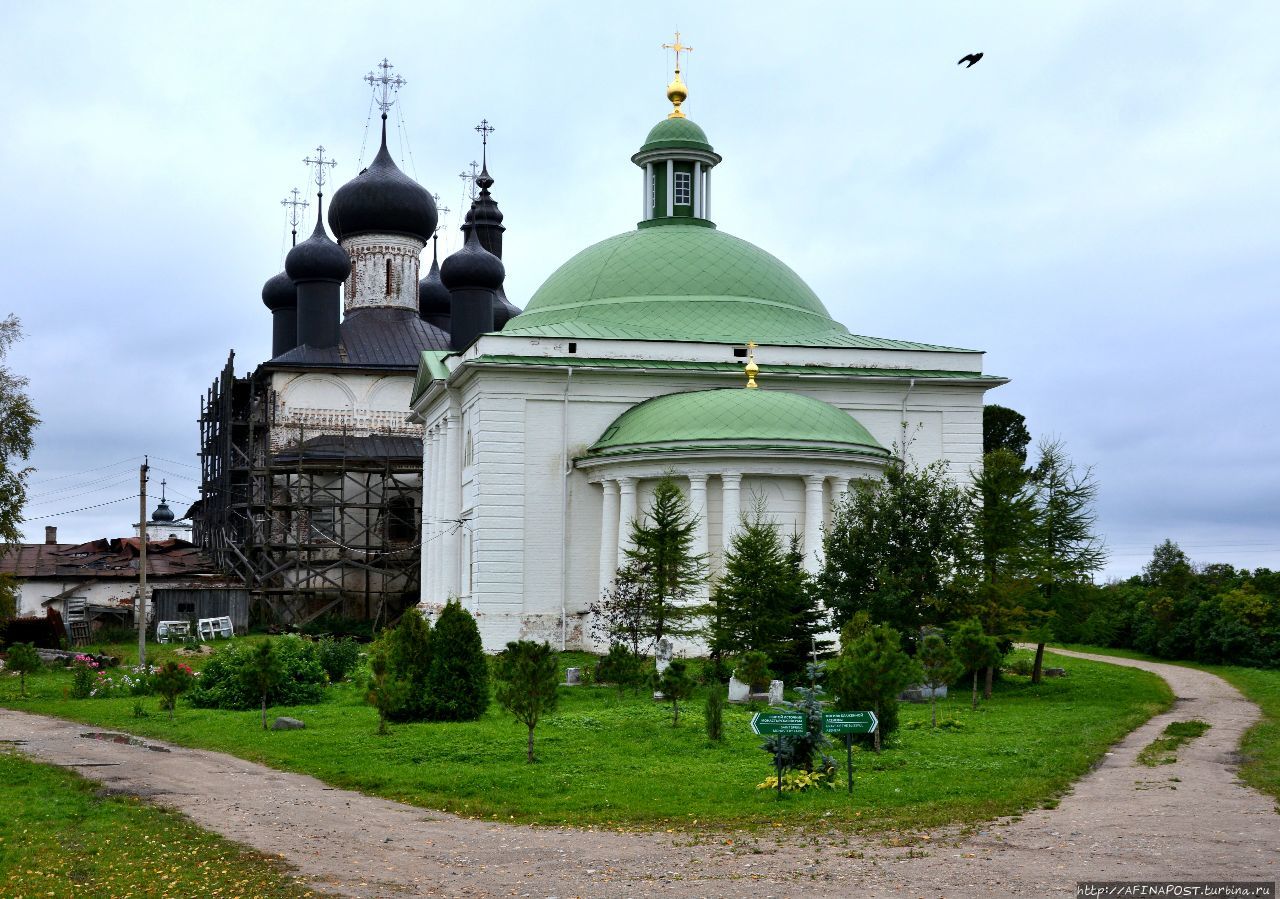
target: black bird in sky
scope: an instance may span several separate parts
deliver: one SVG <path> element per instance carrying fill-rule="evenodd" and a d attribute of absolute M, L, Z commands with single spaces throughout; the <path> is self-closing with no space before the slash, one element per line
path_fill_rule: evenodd
<path fill-rule="evenodd" d="M 981 60 L 984 54 L 981 52 L 976 53 L 971 53 L 961 58 L 956 64 L 959 65 L 967 62 L 968 64 L 965 68 L 970 68 Z"/>

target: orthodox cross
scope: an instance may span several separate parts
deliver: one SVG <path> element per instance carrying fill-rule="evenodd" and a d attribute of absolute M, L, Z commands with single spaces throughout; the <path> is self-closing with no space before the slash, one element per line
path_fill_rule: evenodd
<path fill-rule="evenodd" d="M 394 97 L 398 90 L 408 82 L 399 75 L 390 76 L 390 71 L 393 67 L 385 57 L 375 68 L 382 70 L 380 75 L 376 75 L 371 71 L 363 79 L 373 87 L 375 101 L 379 107 L 384 118 L 395 101 Z"/>
<path fill-rule="evenodd" d="M 437 208 L 438 218 L 438 222 L 433 235 L 441 230 L 444 226 L 444 220 L 450 211 L 449 207 L 441 205 L 441 196 L 437 193 L 433 193 L 433 198 Z"/>
<path fill-rule="evenodd" d="M 473 160 L 469 165 L 470 171 L 465 170 L 459 174 L 459 178 L 464 182 L 466 196 L 472 201 L 476 200 L 477 196 L 475 183 L 478 176 L 478 172 L 480 168 L 480 164 Z"/>
<path fill-rule="evenodd" d="M 308 201 L 299 199 L 300 191 L 296 187 L 291 190 L 291 198 L 287 198 L 280 200 L 282 207 L 289 207 L 288 218 L 292 228 L 293 241 L 293 245 L 296 245 L 296 241 L 297 227 L 301 219 L 301 214 L 300 209 L 305 210 L 309 205 Z"/>
<path fill-rule="evenodd" d="M 678 79 L 681 70 L 680 61 L 680 56 L 681 52 L 692 52 L 694 48 L 681 44 L 680 39 L 680 33 L 677 29 L 675 33 L 675 42 L 672 44 L 662 44 L 663 49 L 672 49 L 675 53 L 675 72 Z"/>
<path fill-rule="evenodd" d="M 481 123 L 473 129 L 482 135 L 482 165 L 487 166 L 487 137 L 496 130 L 493 126 L 488 123 L 487 119 L 482 119 Z"/>
<path fill-rule="evenodd" d="M 316 158 L 308 157 L 304 158 L 303 163 L 316 166 L 316 172 L 314 177 L 318 190 L 318 196 L 323 196 L 323 188 L 327 175 L 325 169 L 334 167 L 337 163 L 336 160 L 326 160 L 324 157 L 325 148 L 321 145 L 315 149 L 316 154 Z"/>

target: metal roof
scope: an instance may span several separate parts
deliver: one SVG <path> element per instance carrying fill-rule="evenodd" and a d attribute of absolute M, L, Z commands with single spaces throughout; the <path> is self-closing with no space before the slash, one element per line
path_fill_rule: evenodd
<path fill-rule="evenodd" d="M 305 461 L 366 460 L 416 463 L 419 467 L 422 462 L 423 448 L 421 438 L 395 435 L 348 436 L 338 435 L 321 435 L 305 441 L 299 446 L 290 447 L 272 455 L 276 462 Z"/>
<path fill-rule="evenodd" d="M 266 367 L 330 368 L 364 368 L 417 370 L 422 350 L 450 350 L 449 334 L 421 319 L 416 310 L 384 307 L 351 310 L 340 324 L 339 346 L 322 349 L 300 346 L 265 363 Z"/>
<path fill-rule="evenodd" d="M 81 544 L 13 544 L 0 558 L 0 572 L 19 578 L 65 578 L 134 579 L 138 578 L 139 539 L 135 537 L 123 538 L 104 538 Z M 149 577 L 172 577 L 216 574 L 216 569 L 195 545 L 179 538 L 147 542 L 147 571 Z"/>

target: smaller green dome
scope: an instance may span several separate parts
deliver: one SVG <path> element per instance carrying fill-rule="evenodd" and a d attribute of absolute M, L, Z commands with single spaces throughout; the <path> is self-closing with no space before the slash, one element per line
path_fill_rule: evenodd
<path fill-rule="evenodd" d="M 645 153 L 653 150 L 668 149 L 694 149 L 709 152 L 714 152 L 702 128 L 686 117 L 665 118 L 652 128 L 638 153 Z"/>
<path fill-rule="evenodd" d="M 587 457 L 621 456 L 645 452 L 711 452 L 728 449 L 773 448 L 887 456 L 887 452 L 853 416 L 830 404 L 804 395 L 778 390 L 737 388 L 716 389 L 663 395 L 638 404 L 619 416 L 588 451 Z"/>

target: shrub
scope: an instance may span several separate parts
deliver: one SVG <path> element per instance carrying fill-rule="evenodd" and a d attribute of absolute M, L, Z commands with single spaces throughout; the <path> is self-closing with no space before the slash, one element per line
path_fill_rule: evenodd
<path fill-rule="evenodd" d="M 246 681 L 246 673 L 252 664 L 253 644 L 237 641 L 221 648 L 211 656 L 196 684 L 189 690 L 189 700 L 194 707 L 245 710 L 258 707 L 263 699 L 250 682 Z M 317 703 L 323 699 L 326 676 L 316 657 L 315 644 L 295 636 L 268 639 L 280 664 L 281 676 L 268 691 L 267 705 L 305 705 Z"/>
<path fill-rule="evenodd" d="M 162 706 L 168 710 L 170 720 L 172 720 L 177 697 L 189 689 L 196 678 L 188 665 L 171 660 L 166 660 L 151 678 L 154 690 L 162 697 Z"/>
<path fill-rule="evenodd" d="M 358 644 L 349 637 L 337 638 L 326 637 L 315 642 L 317 661 L 324 670 L 331 683 L 340 683 L 357 667 L 360 652 Z"/>
<path fill-rule="evenodd" d="M 261 718 L 263 730 L 267 730 L 267 720 L 266 711 L 272 690 L 281 682 L 284 676 L 283 664 L 274 644 L 268 640 L 260 643 L 249 653 L 238 673 L 245 687 L 261 700 Z"/>
<path fill-rule="evenodd" d="M 387 705 L 385 713 L 388 720 L 400 722 L 426 720 L 428 713 L 427 684 L 432 654 L 432 637 L 430 625 L 416 609 L 410 609 L 402 617 L 396 627 L 383 633 L 375 645 L 385 655 L 387 668 L 384 695 Z"/>
<path fill-rule="evenodd" d="M 768 689 L 772 675 L 769 665 L 769 658 L 764 652 L 757 650 L 752 650 L 741 654 L 737 659 L 734 673 L 738 680 L 748 684 L 753 691 L 760 692 Z"/>
<path fill-rule="evenodd" d="M 723 711 L 725 700 L 718 688 L 714 687 L 707 694 L 705 710 L 705 722 L 708 739 L 714 742 L 720 742 L 723 738 Z"/>
<path fill-rule="evenodd" d="M 20 694 L 25 698 L 25 679 L 27 675 L 39 671 L 42 667 L 42 663 L 34 645 L 30 643 L 16 643 L 9 647 L 6 665 L 10 670 L 15 671 L 20 675 Z"/>
<path fill-rule="evenodd" d="M 874 625 L 850 642 L 842 646 L 840 655 L 832 665 L 829 683 L 837 697 L 837 709 L 844 711 L 872 710 L 879 720 L 879 726 L 871 736 L 873 747 L 879 752 L 883 742 L 898 726 L 898 693 L 921 676 L 918 665 L 902 650 L 900 634 L 889 625 Z"/>
<path fill-rule="evenodd" d="M 597 683 L 610 683 L 616 685 L 621 695 L 627 686 L 637 687 L 643 680 L 643 658 L 635 655 L 628 647 L 621 643 L 615 643 L 610 646 L 608 653 L 596 664 L 595 679 Z"/>
<path fill-rule="evenodd" d="M 70 690 L 71 698 L 84 699 L 92 696 L 98 675 L 101 667 L 92 657 L 79 653 L 72 662 L 72 684 Z"/>
<path fill-rule="evenodd" d="M 426 681 L 427 718 L 437 721 L 470 721 L 479 719 L 486 711 L 490 699 L 487 661 L 475 621 L 459 602 L 450 600 L 441 612 L 431 637 L 431 658 Z"/>
<path fill-rule="evenodd" d="M 149 695 L 152 691 L 152 677 L 158 670 L 156 666 L 134 666 L 125 673 L 116 676 L 108 675 L 105 671 L 99 670 L 90 696 L 100 698 L 109 698 L 121 696 L 140 696 Z"/>

